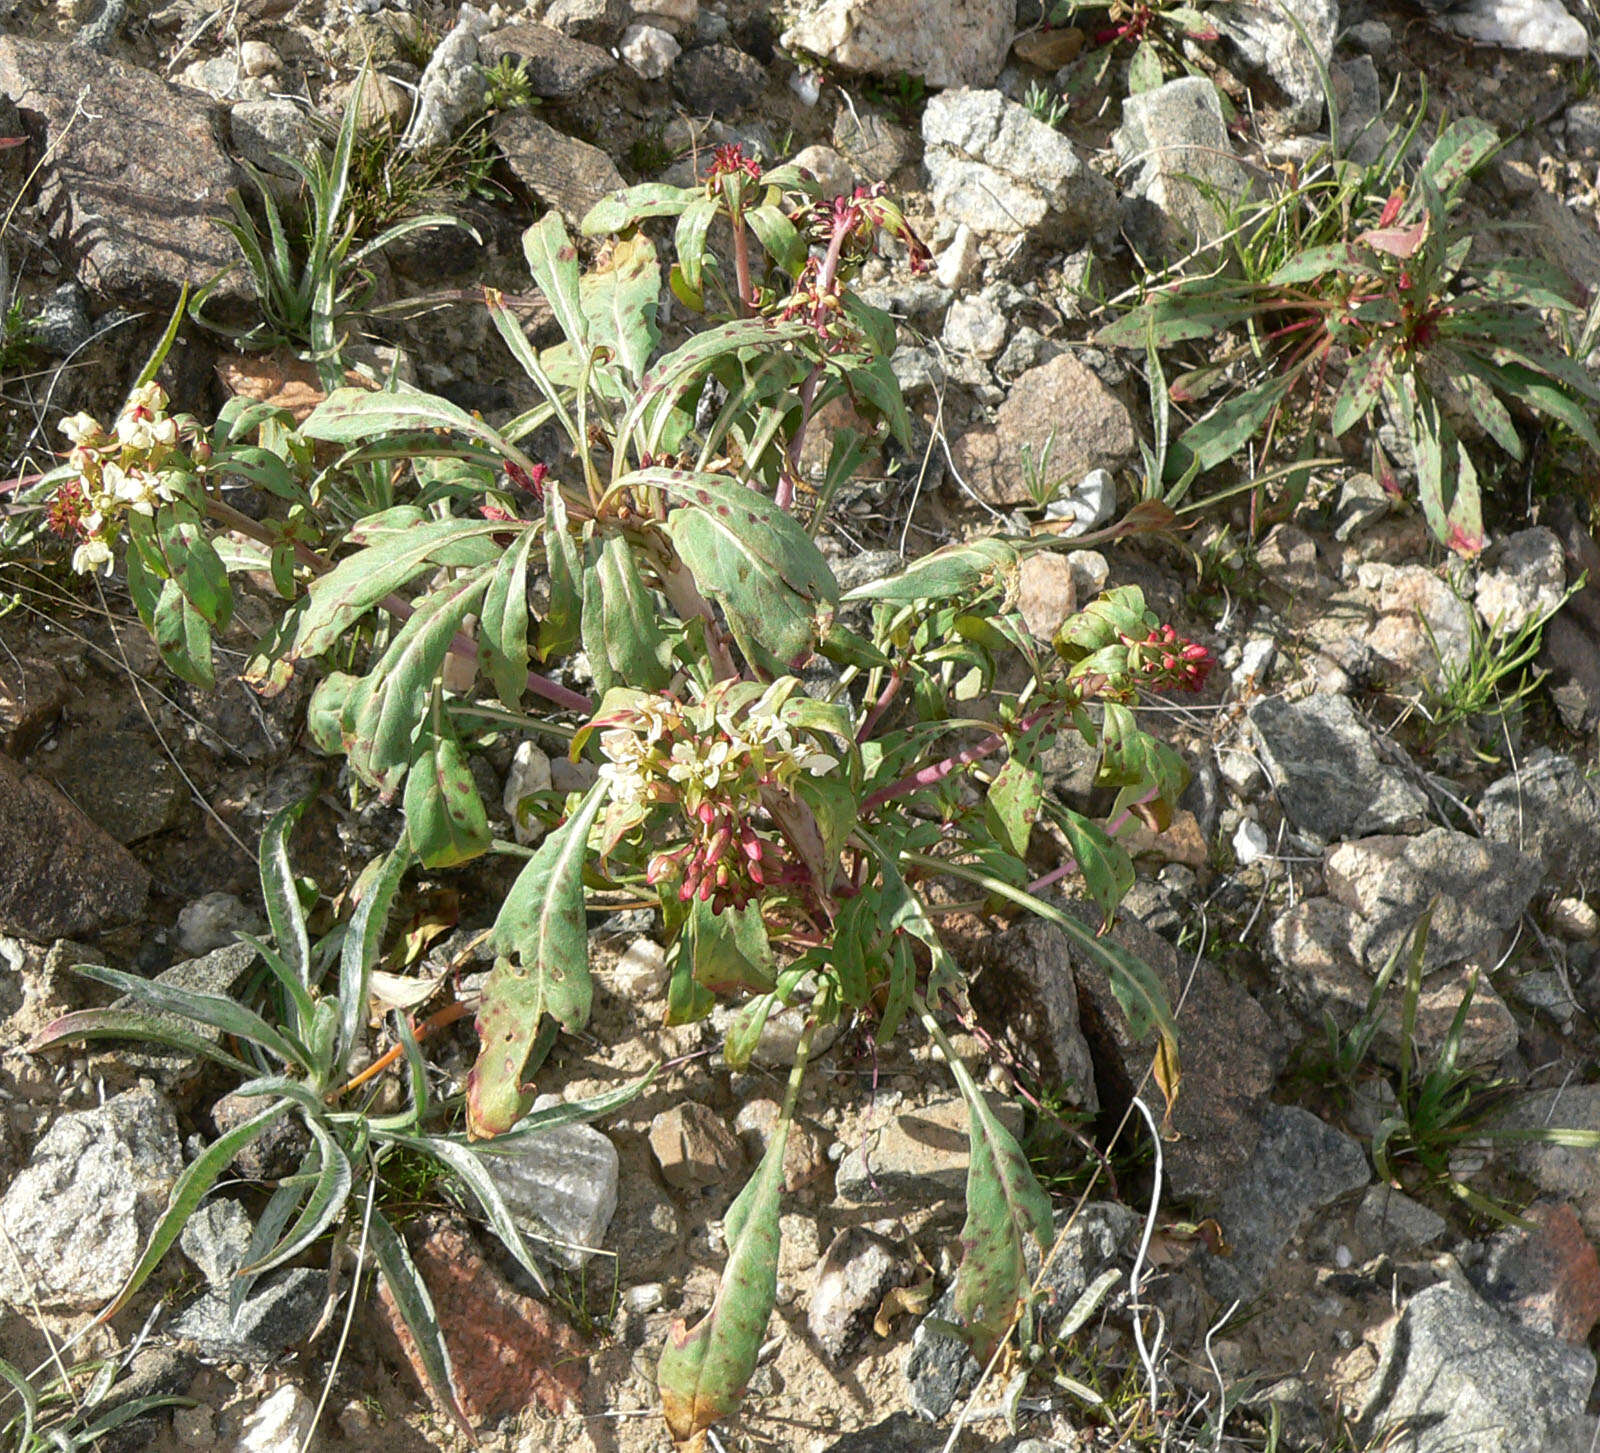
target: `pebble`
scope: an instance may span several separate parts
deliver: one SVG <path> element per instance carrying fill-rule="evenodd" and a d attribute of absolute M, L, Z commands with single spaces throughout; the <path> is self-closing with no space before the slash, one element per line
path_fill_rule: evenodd
<path fill-rule="evenodd" d="M 624 32 L 619 48 L 620 57 L 644 80 L 659 80 L 666 76 L 681 53 L 681 47 L 671 34 L 656 26 L 633 24 Z"/>
<path fill-rule="evenodd" d="M 1232 839 L 1232 846 L 1235 858 L 1240 866 L 1246 866 L 1270 855 L 1271 849 L 1270 840 L 1259 822 L 1251 818 L 1245 818 L 1240 823 Z"/>
<path fill-rule="evenodd" d="M 312 1427 L 315 1416 L 315 1404 L 300 1388 L 292 1384 L 285 1384 L 259 1404 L 246 1419 L 239 1437 L 233 1445 L 233 1453 L 298 1453 Z"/>

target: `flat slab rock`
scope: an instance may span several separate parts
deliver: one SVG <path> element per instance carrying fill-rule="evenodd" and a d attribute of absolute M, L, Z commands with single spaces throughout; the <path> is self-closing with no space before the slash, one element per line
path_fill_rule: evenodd
<path fill-rule="evenodd" d="M 1294 702 L 1268 697 L 1254 704 L 1249 714 L 1260 753 L 1283 810 L 1295 827 L 1327 843 L 1377 833 L 1414 831 L 1423 825 L 1429 807 L 1427 796 L 1398 769 L 1380 758 L 1372 732 L 1346 696 L 1319 694 Z"/>
<path fill-rule="evenodd" d="M 1574 759 L 1544 748 L 1529 755 L 1516 771 L 1498 780 L 1484 794 L 1478 806 L 1485 836 L 1512 845 L 1539 857 L 1547 875 L 1569 886 L 1600 885 L 1600 793 Z"/>
<path fill-rule="evenodd" d="M 81 281 L 94 292 L 136 305 L 172 306 L 183 283 L 197 288 L 238 257 L 236 246 L 218 219 L 228 215 L 227 192 L 240 181 L 213 128 L 214 108 L 200 94 L 169 83 L 147 70 L 98 55 L 87 48 L 7 37 L 0 38 L 0 91 L 22 111 L 35 158 L 46 158 L 38 179 L 38 202 L 55 238 L 73 254 Z"/>
<path fill-rule="evenodd" d="M 1222 1194 L 1254 1152 L 1260 1132 L 1260 1116 L 1287 1053 L 1280 1032 L 1252 996 L 1209 961 L 1201 960 L 1192 971 L 1167 941 L 1127 918 L 1112 929 L 1111 940 L 1153 969 L 1172 1005 L 1182 1004 L 1176 1016 L 1183 1082 L 1171 1120 L 1178 1137 L 1165 1145 L 1166 1171 L 1173 1192 L 1179 1197 L 1205 1199 Z M 1094 1055 L 1102 1107 L 1114 1110 L 1142 1082 L 1154 1056 L 1154 1044 L 1134 1037 L 1103 967 L 1076 949 L 1071 963 L 1079 985 L 1082 1022 Z M 1066 898 L 1060 904 L 1094 930 L 1101 926 L 1098 911 L 1085 900 Z M 1161 1095 L 1152 1084 L 1146 1102 L 1159 1115 Z"/>
<path fill-rule="evenodd" d="M 561 132 L 523 112 L 507 112 L 496 119 L 493 129 L 494 139 L 515 176 L 540 200 L 556 208 L 570 226 L 577 227 L 586 213 L 598 202 L 626 184 L 608 155 L 600 149 Z"/>
<path fill-rule="evenodd" d="M 824 0 L 808 10 L 782 37 L 782 45 L 823 56 L 845 69 L 888 75 L 904 72 L 921 77 L 932 89 L 989 84 L 999 75 L 1012 41 L 1016 16 L 1013 0 Z"/>
<path fill-rule="evenodd" d="M 53 787 L 0 754 L 0 930 L 43 942 L 62 937 L 84 937 L 137 920 L 144 911 L 151 875 L 131 854 Z"/>

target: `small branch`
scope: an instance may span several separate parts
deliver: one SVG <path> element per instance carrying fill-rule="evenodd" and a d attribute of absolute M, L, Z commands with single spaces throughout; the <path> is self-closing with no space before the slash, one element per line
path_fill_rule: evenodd
<path fill-rule="evenodd" d="M 404 1045 L 395 1045 L 364 1070 L 324 1098 L 329 1103 L 333 1103 L 351 1091 L 376 1077 L 398 1062 L 404 1053 Z M 414 1038 L 419 1043 L 431 1034 L 452 1024 L 474 1012 L 474 1006 L 459 999 L 446 1006 L 413 1029 Z"/>
<path fill-rule="evenodd" d="M 857 743 L 859 745 L 869 740 L 882 717 L 895 698 L 904 679 L 903 668 L 897 667 L 858 732 Z"/>
<path fill-rule="evenodd" d="M 936 784 L 959 768 L 990 756 L 1006 745 L 1011 735 L 1019 735 L 1028 731 L 1056 707 L 1052 704 L 1020 720 L 1007 732 L 997 732 L 971 747 L 909 774 L 869 795 L 861 805 L 861 813 L 865 815 L 893 799 Z"/>

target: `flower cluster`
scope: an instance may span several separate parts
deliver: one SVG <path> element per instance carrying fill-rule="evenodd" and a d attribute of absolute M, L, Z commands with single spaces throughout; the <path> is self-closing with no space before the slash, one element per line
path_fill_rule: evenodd
<path fill-rule="evenodd" d="M 1209 651 L 1202 645 L 1179 636 L 1170 624 L 1151 629 L 1143 640 L 1124 634 L 1120 638 L 1127 651 L 1128 671 L 1137 683 L 1151 690 L 1200 691 L 1214 663 Z"/>
<path fill-rule="evenodd" d="M 724 695 L 685 705 L 668 696 L 633 696 L 627 707 L 600 719 L 601 776 L 609 783 L 612 823 L 606 834 L 613 839 L 657 806 L 674 807 L 687 841 L 652 856 L 645 875 L 652 886 L 676 880 L 679 901 L 699 898 L 717 911 L 743 905 L 756 891 L 784 880 L 783 851 L 761 802 L 764 788 L 788 792 L 801 776 L 822 776 L 838 765 L 838 759 L 812 747 L 774 712 L 729 708 Z"/>
<path fill-rule="evenodd" d="M 66 460 L 76 474 L 59 487 L 49 506 L 48 525 L 55 533 L 78 542 L 72 558 L 73 569 L 81 574 L 110 569 L 124 518 L 131 513 L 152 516 L 158 506 L 173 501 L 175 488 L 193 469 L 180 447 L 195 428 L 193 421 L 167 415 L 168 397 L 159 386 L 151 382 L 133 392 L 109 433 L 91 416 L 83 412 L 61 420 L 59 427 L 72 444 Z"/>
<path fill-rule="evenodd" d="M 712 164 L 707 175 L 708 189 L 714 190 L 721 177 L 741 174 L 758 183 L 763 175 L 759 159 L 745 154 L 741 145 L 735 144 L 718 145 L 714 150 Z"/>

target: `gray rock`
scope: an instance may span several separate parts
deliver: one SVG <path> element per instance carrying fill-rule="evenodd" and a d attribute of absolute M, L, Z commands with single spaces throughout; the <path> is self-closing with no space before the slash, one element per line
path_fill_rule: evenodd
<path fill-rule="evenodd" d="M 299 179 L 288 159 L 307 163 L 324 149 L 322 136 L 316 123 L 307 112 L 287 98 L 274 97 L 261 100 L 242 101 L 232 107 L 229 114 L 229 126 L 233 149 L 246 161 L 263 173 L 297 183 Z"/>
<path fill-rule="evenodd" d="M 1371 1175 L 1362 1145 L 1299 1107 L 1271 1105 L 1262 1113 L 1260 1137 L 1253 1155 L 1216 1204 L 1216 1214 L 1232 1252 L 1228 1257 L 1202 1253 L 1202 1270 L 1208 1289 L 1220 1300 L 1251 1299 L 1309 1213 L 1369 1183 Z"/>
<path fill-rule="evenodd" d="M 672 67 L 671 82 L 674 95 L 696 114 L 716 116 L 732 116 L 750 108 L 764 95 L 768 80 L 766 70 L 757 60 L 732 45 L 719 44 L 699 47 L 683 54 Z"/>
<path fill-rule="evenodd" d="M 1449 1228 L 1444 1218 L 1410 1197 L 1386 1184 L 1374 1184 L 1369 1187 L 1356 1212 L 1354 1222 L 1356 1232 L 1373 1248 L 1395 1253 L 1408 1253 L 1433 1244 L 1446 1234 Z"/>
<path fill-rule="evenodd" d="M 296 1385 L 287 1382 L 261 1401 L 246 1418 L 236 1441 L 232 1444 L 230 1453 L 298 1453 L 306 1444 L 316 1420 L 317 1405 Z"/>
<path fill-rule="evenodd" d="M 1176 1135 L 1166 1146 L 1166 1174 L 1174 1194 L 1184 1198 L 1216 1197 L 1233 1182 L 1255 1149 L 1260 1132 L 1260 1115 L 1286 1053 L 1282 1034 L 1246 990 L 1206 959 L 1192 965 L 1156 934 L 1124 918 L 1111 931 L 1110 940 L 1152 969 L 1174 1006 L 1184 1082 L 1171 1116 Z M 1072 959 L 1085 1024 L 1095 1048 L 1102 1109 L 1125 1105 L 1150 1068 L 1153 1049 L 1149 1038 L 1135 1037 L 1100 962 L 1074 949 Z M 1094 930 L 1100 927 L 1100 914 L 1082 898 L 1063 898 L 1060 905 Z"/>
<path fill-rule="evenodd" d="M 83 938 L 138 919 L 144 910 L 150 884 L 149 873 L 126 850 L 55 789 L 38 777 L 27 775 L 8 758 L 0 754 L 0 931 L 42 941 L 63 937 Z"/>
<path fill-rule="evenodd" d="M 492 133 L 514 175 L 542 201 L 555 208 L 574 228 L 597 202 L 626 184 L 606 152 L 558 131 L 525 112 L 507 112 L 496 118 Z"/>
<path fill-rule="evenodd" d="M 855 108 L 840 108 L 833 130 L 833 144 L 849 158 L 864 178 L 873 182 L 886 181 L 911 158 L 913 146 L 912 137 L 905 129 L 874 112 L 862 109 L 859 105 Z"/>
<path fill-rule="evenodd" d="M 1371 925 L 1351 908 L 1326 897 L 1306 898 L 1279 916 L 1270 927 L 1269 943 L 1281 969 L 1281 982 L 1291 1003 L 1311 1025 L 1319 1025 L 1329 1018 L 1340 1031 L 1348 1031 L 1366 1016 L 1375 972 L 1384 960 L 1366 956 L 1374 932 Z M 1397 983 L 1381 1006 L 1379 1029 L 1371 1047 L 1375 1057 L 1384 1064 L 1399 1065 L 1403 1045 L 1415 1046 L 1425 1063 L 1433 1062 L 1449 1037 L 1452 1021 L 1467 992 L 1472 973 L 1464 966 L 1426 975 L 1421 984 L 1415 1021 L 1408 1036 L 1402 1019 L 1403 995 Z M 1460 1037 L 1457 1060 L 1463 1069 L 1494 1065 L 1515 1045 L 1519 1033 L 1514 1019 L 1492 984 L 1482 978 L 1476 988 Z"/>
<path fill-rule="evenodd" d="M 194 1343 L 201 1356 L 259 1364 L 273 1361 L 290 1347 L 308 1337 L 318 1322 L 327 1296 L 328 1272 L 309 1268 L 289 1268 L 273 1272 L 255 1283 L 235 1311 L 231 1308 L 230 1295 L 226 1290 L 208 1290 L 190 1302 L 170 1324 L 170 1335 Z"/>
<path fill-rule="evenodd" d="M 0 752 L 15 758 L 26 756 L 58 722 L 70 695 L 65 678 L 55 664 L 41 656 L 0 653 Z"/>
<path fill-rule="evenodd" d="M 1508 637 L 1535 620 L 1547 617 L 1560 607 L 1566 593 L 1566 569 L 1561 539 L 1549 528 L 1535 527 L 1508 535 L 1495 546 L 1479 575 L 1473 599 L 1479 617 L 1492 632 Z"/>
<path fill-rule="evenodd" d="M 1295 827 L 1325 842 L 1381 832 L 1416 830 L 1425 822 L 1429 804 L 1425 793 L 1379 757 L 1371 731 L 1346 697 L 1321 693 L 1295 702 L 1265 697 L 1252 707 L 1249 714 L 1262 760 L 1285 813 Z"/>
<path fill-rule="evenodd" d="M 1357 1423 L 1358 1437 L 1397 1453 L 1455 1453 L 1467 1447 L 1486 1453 L 1579 1453 L 1588 1448 L 1592 1422 L 1583 1416 L 1597 1366 L 1591 1352 L 1505 1322 L 1471 1290 L 1445 1282 L 1425 1289 L 1411 1299 L 1387 1340 Z"/>
<path fill-rule="evenodd" d="M 931 348 L 902 346 L 891 356 L 890 365 L 904 395 L 909 398 L 929 391 L 937 387 L 944 381 L 945 373 L 939 357 Z"/>
<path fill-rule="evenodd" d="M 1024 461 L 1050 481 L 1073 485 L 1095 469 L 1114 471 L 1135 456 L 1137 445 L 1131 417 L 1123 402 L 1073 353 L 1065 353 L 1019 377 L 998 410 L 993 428 L 970 428 L 955 442 L 951 453 L 960 477 L 983 499 L 1004 509 L 1032 503 Z"/>
<path fill-rule="evenodd" d="M 437 45 L 419 82 L 415 112 L 399 145 L 403 151 L 423 150 L 448 143 L 465 124 L 484 109 L 486 91 L 478 51 L 479 40 L 489 31 L 491 23 L 488 15 L 464 3 L 452 31 Z"/>
<path fill-rule="evenodd" d="M 1519 1173 L 1544 1192 L 1572 1203 L 1589 1237 L 1600 1238 L 1600 1156 L 1594 1149 L 1528 1141 L 1506 1152 Z M 1518 1097 L 1496 1123 L 1503 1128 L 1520 1131 L 1561 1127 L 1600 1132 L 1600 1085 L 1589 1084 L 1532 1092 Z"/>
<path fill-rule="evenodd" d="M 943 343 L 954 352 L 970 354 L 981 359 L 989 359 L 999 353 L 1006 341 L 1007 322 L 1005 315 L 992 298 L 983 294 L 959 299 L 953 304 L 947 317 L 943 334 Z"/>
<path fill-rule="evenodd" d="M 977 963 L 982 968 L 971 984 L 972 1005 L 1034 1066 L 1041 1082 L 1064 1092 L 1075 1106 L 1092 1115 L 1100 1109 L 1091 1053 L 1079 1022 L 1078 990 L 1073 973 L 1070 941 L 1060 928 L 1031 916 L 995 938 L 985 939 L 978 948 Z M 1059 556 L 1034 557 L 1066 564 Z"/>
<path fill-rule="evenodd" d="M 627 21 L 629 7 L 621 0 L 554 0 L 543 18 L 546 24 L 578 40 L 601 46 L 613 45 Z"/>
<path fill-rule="evenodd" d="M 184 281 L 196 289 L 237 259 L 236 247 L 218 219 L 228 214 L 227 192 L 238 183 L 237 173 L 215 139 L 211 107 L 193 92 L 170 84 L 147 71 L 85 50 L 8 36 L 0 39 L 0 90 L 29 118 L 43 157 L 35 201 L 54 241 L 70 254 L 80 279 L 92 292 L 145 308 L 171 308 Z M 236 299 L 243 284 L 224 284 L 217 301 L 233 286 Z"/>
<path fill-rule="evenodd" d="M 829 1361 L 836 1364 L 848 1356 L 863 1342 L 881 1303 L 890 1289 L 910 1282 L 913 1269 L 895 1242 L 863 1226 L 852 1226 L 841 1231 L 827 1249 L 816 1271 L 807 1314 L 807 1327 Z"/>
<path fill-rule="evenodd" d="M 934 89 L 991 84 L 999 75 L 1012 41 L 1016 16 L 1014 0 L 820 0 L 782 35 L 782 45 L 820 56 L 845 69 L 883 75 L 907 73 L 920 77 Z"/>
<path fill-rule="evenodd" d="M 506 56 L 522 64 L 533 94 L 545 100 L 564 101 L 579 97 L 616 68 L 616 62 L 606 50 L 573 37 L 547 24 L 518 23 L 499 28 L 482 37 L 478 51 L 483 64 L 491 67 Z"/>
<path fill-rule="evenodd" d="M 964 1195 L 969 1161 L 969 1115 L 964 1101 L 959 1096 L 939 1100 L 892 1117 L 840 1160 L 836 1176 L 836 1194 L 844 1203 L 867 1204 L 909 1198 L 925 1204 Z M 1013 1135 L 1020 1133 L 1022 1119 L 1015 1105 L 991 1097 L 990 1106 Z"/>
<path fill-rule="evenodd" d="M 1393 132 L 1382 117 L 1383 96 L 1382 83 L 1370 55 L 1361 55 L 1331 67 L 1330 78 L 1339 109 L 1340 143 L 1344 155 L 1359 166 L 1371 165 L 1381 155 Z"/>
<path fill-rule="evenodd" d="M 95 1309 L 115 1296 L 131 1273 L 183 1167 L 174 1114 L 166 1099 L 153 1089 L 144 1086 L 118 1095 L 97 1108 L 61 1115 L 39 1141 L 26 1167 L 15 1176 L 0 1203 L 0 1228 L 9 1251 L 0 1258 L 0 1299 L 18 1306 L 73 1311 Z"/>
<path fill-rule="evenodd" d="M 34 343 L 43 351 L 53 357 L 65 358 L 84 346 L 93 335 L 93 326 L 87 310 L 88 300 L 84 289 L 77 282 L 68 282 L 55 289 L 42 300 L 39 311 L 32 321 Z"/>
<path fill-rule="evenodd" d="M 205 1203 L 190 1216 L 179 1235 L 179 1246 L 202 1273 L 211 1288 L 226 1288 L 246 1259 L 254 1229 L 250 1216 L 238 1201 L 217 1199 Z"/>
<path fill-rule="evenodd" d="M 843 1436 L 828 1444 L 821 1453 L 938 1453 L 946 1445 L 947 1435 L 941 1430 L 930 1429 L 927 1423 L 908 1413 L 898 1411 L 882 1421 Z"/>
<path fill-rule="evenodd" d="M 1478 806 L 1485 836 L 1535 855 L 1542 861 L 1546 876 L 1565 886 L 1600 885 L 1600 793 L 1580 766 L 1570 757 L 1541 747 L 1522 761 L 1518 770 L 1498 780 L 1485 793 Z"/>
<path fill-rule="evenodd" d="M 1216 89 L 1208 79 L 1191 75 L 1125 98 L 1121 126 L 1112 138 L 1121 168 L 1134 170 L 1129 190 L 1160 208 L 1171 226 L 1169 246 L 1176 250 L 1216 241 L 1227 229 L 1226 205 L 1243 201 L 1249 189 L 1249 175 L 1235 158 Z"/>
<path fill-rule="evenodd" d="M 628 27 L 621 39 L 619 50 L 621 57 L 637 75 L 646 80 L 658 80 L 667 75 L 681 52 L 681 46 L 669 32 L 656 26 L 635 24 Z"/>
<path fill-rule="evenodd" d="M 1589 42 L 1585 28 L 1556 0 L 1468 0 L 1429 15 L 1435 25 L 1478 43 L 1572 59 L 1582 59 L 1587 55 Z"/>
<path fill-rule="evenodd" d="M 256 962 L 257 950 L 249 943 L 234 943 L 196 959 L 180 962 L 159 973 L 155 981 L 166 986 L 228 998 L 234 997 Z M 162 1088 L 172 1090 L 191 1082 L 206 1065 L 202 1056 L 179 1049 L 153 1045 L 147 1048 L 131 1045 L 118 1051 L 122 1065 L 133 1071 L 151 1076 Z M 222 1031 L 175 1014 L 151 1013 L 155 1020 L 189 1032 L 213 1044 L 221 1044 Z M 117 999 L 115 1007 L 125 1009 L 140 1007 L 130 995 Z"/>
<path fill-rule="evenodd" d="M 193 958 L 199 958 L 218 948 L 225 948 L 235 943 L 239 932 L 261 933 L 265 924 L 256 912 L 231 893 L 215 892 L 203 896 L 186 905 L 178 914 L 178 945 L 181 952 Z"/>
<path fill-rule="evenodd" d="M 954 1322 L 956 1285 L 953 1281 L 934 1303 L 925 1319 L 914 1330 L 904 1369 L 909 1401 L 916 1416 L 929 1422 L 937 1422 L 947 1414 L 959 1398 L 967 1394 L 976 1385 L 982 1370 L 966 1343 L 934 1324 Z"/>
<path fill-rule="evenodd" d="M 1325 104 L 1316 62 L 1325 66 L 1331 61 L 1334 41 L 1339 29 L 1339 8 L 1337 0 L 1286 0 L 1287 8 L 1312 43 L 1309 51 L 1298 29 L 1283 12 L 1271 6 L 1239 4 L 1222 8 L 1211 18 L 1219 31 L 1233 43 L 1247 63 L 1265 71 L 1285 95 L 1284 122 L 1291 131 L 1311 131 L 1318 125 Z"/>
<path fill-rule="evenodd" d="M 744 1168 L 744 1156 L 739 1142 L 722 1117 L 706 1105 L 695 1101 L 686 1101 L 659 1113 L 652 1119 L 649 1135 L 650 1148 L 664 1180 L 674 1189 L 687 1190 L 733 1183 Z"/>
<path fill-rule="evenodd" d="M 1415 837 L 1375 836 L 1341 844 L 1328 851 L 1324 875 L 1332 897 L 1363 915 L 1372 929 L 1363 954 L 1368 966 L 1376 970 L 1399 940 L 1410 934 L 1423 910 L 1438 897 L 1424 956 L 1425 970 L 1471 960 L 1489 967 L 1503 950 L 1506 934 L 1514 927 L 1540 885 L 1541 873 L 1539 862 L 1505 843 L 1475 838 L 1448 828 L 1435 828 Z"/>
<path fill-rule="evenodd" d="M 1433 571 L 1420 565 L 1395 566 L 1375 561 L 1360 565 L 1356 574 L 1361 590 L 1375 596 L 1378 616 L 1364 635 L 1364 645 L 1382 661 L 1390 678 L 1413 683 L 1419 676 L 1437 684 L 1443 667 L 1459 668 L 1469 660 L 1472 640 L 1470 610 L 1449 583 Z"/>
<path fill-rule="evenodd" d="M 619 1155 L 608 1137 L 588 1124 L 570 1124 L 517 1140 L 503 1153 L 486 1153 L 481 1160 L 521 1228 L 538 1240 L 538 1253 L 574 1270 L 582 1268 L 601 1245 L 618 1204 Z M 551 1097 L 540 1097 L 533 1108 L 544 1109 L 558 1103 Z"/>
<path fill-rule="evenodd" d="M 1008 237 L 1023 233 L 1041 245 L 1065 245 L 1090 240 L 1114 225 L 1116 195 L 1109 182 L 1090 169 L 1069 140 L 996 91 L 948 90 L 929 102 L 923 116 L 922 133 L 934 207 L 941 219 L 968 226 L 979 235 Z"/>
<path fill-rule="evenodd" d="M 82 731 L 65 734 L 60 752 L 50 761 L 50 781 L 112 837 L 126 846 L 170 827 L 187 791 L 176 768 L 149 734 L 137 731 Z"/>

